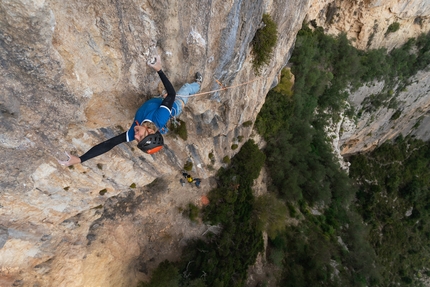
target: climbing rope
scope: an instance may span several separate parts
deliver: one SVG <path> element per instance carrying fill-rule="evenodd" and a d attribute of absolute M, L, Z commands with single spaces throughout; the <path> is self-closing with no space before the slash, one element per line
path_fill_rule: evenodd
<path fill-rule="evenodd" d="M 203 95 L 225 90 L 234 88 L 249 84 L 250 83 L 254 82 L 264 77 L 262 76 L 261 76 L 247 82 L 231 86 L 225 87 L 221 82 L 216 79 L 214 80 L 218 83 L 217 84 L 221 86 L 222 88 L 206 92 L 197 93 L 192 95 L 180 95 L 183 97 L 193 97 Z"/>

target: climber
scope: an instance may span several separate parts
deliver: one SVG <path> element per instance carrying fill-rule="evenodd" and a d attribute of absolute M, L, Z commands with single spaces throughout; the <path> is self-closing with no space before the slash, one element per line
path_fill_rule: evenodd
<path fill-rule="evenodd" d="M 133 123 L 128 131 L 105 141 L 93 147 L 83 155 L 79 157 L 66 153 L 68 160 L 64 161 L 57 160 L 61 165 L 69 166 L 80 163 L 100 155 L 110 150 L 117 145 L 124 142 L 129 142 L 133 140 L 137 140 L 137 147 L 145 153 L 152 154 L 159 151 L 164 146 L 164 140 L 162 134 L 168 133 L 166 125 L 170 117 L 176 117 L 180 115 L 185 105 L 188 101 L 189 96 L 199 91 L 202 82 L 202 78 L 201 74 L 197 72 L 195 82 L 184 84 L 177 94 L 162 69 L 160 56 L 156 56 L 153 61 L 148 61 L 148 66 L 152 67 L 158 74 L 167 92 L 162 98 L 154 98 L 147 101 L 137 110 Z"/>
<path fill-rule="evenodd" d="M 200 187 L 201 181 L 201 179 L 199 178 L 195 178 L 194 181 L 193 181 L 196 186 L 196 187 Z"/>
<path fill-rule="evenodd" d="M 185 172 L 182 173 L 182 174 L 187 181 L 187 182 L 192 183 L 193 181 L 193 180 L 192 176 Z"/>

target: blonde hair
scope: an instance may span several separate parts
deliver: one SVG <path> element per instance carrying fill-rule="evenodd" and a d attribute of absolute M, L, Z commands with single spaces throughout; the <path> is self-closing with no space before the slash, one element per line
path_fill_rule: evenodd
<path fill-rule="evenodd" d="M 142 123 L 141 126 L 144 126 L 148 128 L 153 130 L 155 133 L 158 129 L 154 123 L 149 121 L 146 121 Z"/>

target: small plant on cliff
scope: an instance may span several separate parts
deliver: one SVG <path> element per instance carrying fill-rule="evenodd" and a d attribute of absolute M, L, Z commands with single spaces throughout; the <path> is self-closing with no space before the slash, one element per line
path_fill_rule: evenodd
<path fill-rule="evenodd" d="M 192 222 L 196 222 L 198 221 L 197 219 L 199 216 L 200 212 L 199 208 L 195 205 L 191 203 L 190 202 L 185 210 L 184 210 L 182 214 L 185 216 L 189 217 L 189 218 Z"/>
<path fill-rule="evenodd" d="M 215 157 L 213 153 L 213 151 L 211 151 L 208 156 L 211 161 L 212 164 L 216 163 L 215 162 Z"/>
<path fill-rule="evenodd" d="M 175 264 L 165 260 L 159 264 L 157 268 L 155 269 L 149 282 L 139 282 L 138 287 L 162 287 L 175 286 L 179 286 L 179 282 L 181 278 L 180 274 L 178 273 L 178 269 Z"/>
<path fill-rule="evenodd" d="M 386 37 L 389 33 L 393 33 L 399 30 L 400 26 L 401 25 L 397 22 L 395 22 L 389 25 L 385 34 Z"/>
<path fill-rule="evenodd" d="M 191 161 L 187 161 L 184 165 L 184 170 L 189 171 L 191 171 L 193 167 L 193 163 Z"/>
<path fill-rule="evenodd" d="M 269 14 L 263 14 L 262 23 L 263 21 L 263 27 L 257 30 L 255 35 L 252 41 L 252 45 L 253 49 L 252 52 L 254 57 L 253 62 L 253 67 L 256 74 L 260 74 L 261 69 L 263 65 L 269 65 L 272 54 L 274 48 L 277 42 L 278 36 L 277 26 Z"/>
<path fill-rule="evenodd" d="M 229 156 L 227 154 L 222 160 L 223 163 L 227 164 L 231 163 L 229 162 L 231 161 Z"/>
<path fill-rule="evenodd" d="M 181 139 L 186 140 L 187 140 L 188 136 L 185 122 L 181 120 L 178 120 L 179 124 L 177 124 L 171 123 L 169 128 L 174 134 L 179 136 Z"/>
<path fill-rule="evenodd" d="M 248 127 L 252 126 L 253 122 L 250 120 L 245 122 L 241 125 L 244 127 Z"/>

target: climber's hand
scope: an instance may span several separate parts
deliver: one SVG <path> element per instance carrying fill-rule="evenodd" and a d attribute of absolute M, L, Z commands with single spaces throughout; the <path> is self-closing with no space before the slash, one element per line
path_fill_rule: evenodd
<path fill-rule="evenodd" d="M 78 163 L 81 163 L 81 159 L 79 157 L 72 155 L 71 155 L 66 152 L 65 153 L 68 158 L 68 160 L 66 161 L 62 161 L 57 159 L 58 163 L 65 166 L 71 166 Z"/>
<path fill-rule="evenodd" d="M 158 72 L 158 71 L 162 69 L 161 60 L 160 56 L 158 55 L 156 56 L 155 57 L 155 61 L 156 59 L 155 63 L 153 63 L 150 61 L 147 62 L 147 65 L 151 67 Z"/>

